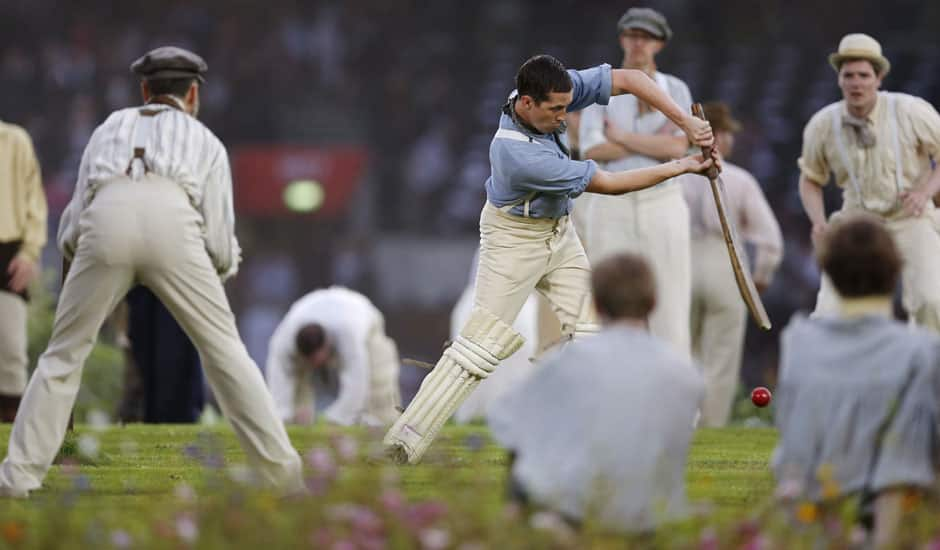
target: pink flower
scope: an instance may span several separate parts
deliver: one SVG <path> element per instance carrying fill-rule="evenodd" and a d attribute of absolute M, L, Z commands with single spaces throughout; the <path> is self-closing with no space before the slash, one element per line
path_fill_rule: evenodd
<path fill-rule="evenodd" d="M 358 457 L 358 443 L 356 439 L 344 434 L 333 436 L 332 441 L 333 447 L 340 459 L 344 461 L 351 461 Z"/>
<path fill-rule="evenodd" d="M 369 535 L 377 535 L 383 532 L 383 523 L 381 518 L 369 508 L 353 504 L 341 504 L 329 508 L 326 513 L 328 518 L 335 521 L 343 521 L 348 522 L 353 531 Z"/>
<path fill-rule="evenodd" d="M 309 540 L 313 548 L 327 548 L 332 546 L 335 537 L 331 529 L 324 527 L 320 527 L 312 533 Z"/>
<path fill-rule="evenodd" d="M 307 464 L 317 473 L 326 477 L 332 477 L 336 474 L 337 468 L 336 464 L 330 451 L 321 447 L 317 447 L 310 450 L 306 456 Z"/>
<path fill-rule="evenodd" d="M 401 492 L 397 490 L 392 489 L 390 490 L 385 490 L 379 497 L 379 501 L 385 510 L 393 514 L 399 515 L 403 511 L 405 504 L 405 500 Z"/>
<path fill-rule="evenodd" d="M 180 539 L 190 544 L 194 543 L 198 537 L 199 534 L 198 527 L 194 518 L 188 514 L 180 514 L 176 520 L 176 532 Z"/>
<path fill-rule="evenodd" d="M 130 547 L 133 541 L 131 536 L 125 531 L 120 529 L 112 532 L 111 537 L 111 544 L 116 548 L 121 549 L 125 549 Z"/>
<path fill-rule="evenodd" d="M 447 514 L 447 508 L 445 504 L 441 502 L 431 501 L 426 501 L 412 505 L 406 509 L 403 519 L 406 524 L 414 531 L 420 531 L 432 525 Z"/>
<path fill-rule="evenodd" d="M 745 544 L 741 548 L 741 550 L 764 550 L 770 548 L 769 541 L 763 534 L 758 534 L 753 537 Z"/>
<path fill-rule="evenodd" d="M 358 550 L 357 545 L 353 542 L 349 540 L 340 540 L 333 543 L 330 550 Z"/>
<path fill-rule="evenodd" d="M 707 527 L 700 533 L 698 550 L 718 550 L 719 546 L 719 539 L 717 533 L 713 527 Z"/>
<path fill-rule="evenodd" d="M 439 528 L 431 528 L 420 531 L 418 536 L 422 549 L 427 550 L 443 550 L 449 546 L 451 539 L 450 533 L 446 530 Z"/>

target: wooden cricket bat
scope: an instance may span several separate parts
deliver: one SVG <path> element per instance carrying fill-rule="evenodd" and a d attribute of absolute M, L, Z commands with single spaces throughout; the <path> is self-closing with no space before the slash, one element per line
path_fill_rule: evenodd
<path fill-rule="evenodd" d="M 759 327 L 768 331 L 772 326 L 747 266 L 742 265 L 742 260 L 745 256 L 733 223 L 727 212 L 728 201 L 725 195 L 723 183 L 720 178 L 717 167 L 713 166 L 707 174 L 715 202 L 731 264 L 739 291 L 752 317 Z M 698 103 L 693 103 L 692 108 L 692 114 L 701 119 L 706 120 L 703 107 Z M 702 153 L 707 159 L 711 154 L 711 147 L 702 147 Z"/>

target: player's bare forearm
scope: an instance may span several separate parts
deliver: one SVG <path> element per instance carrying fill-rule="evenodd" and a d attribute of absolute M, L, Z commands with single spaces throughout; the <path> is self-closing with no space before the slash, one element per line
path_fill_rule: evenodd
<path fill-rule="evenodd" d="M 712 165 L 712 160 L 702 160 L 701 156 L 684 158 L 645 168 L 616 172 L 610 172 L 598 169 L 587 186 L 586 191 L 595 193 L 617 195 L 648 188 L 669 179 L 685 173 L 700 173 Z"/>
<path fill-rule="evenodd" d="M 592 147 L 584 152 L 584 158 L 601 162 L 606 162 L 621 159 L 630 156 L 630 152 L 620 144 L 608 142 L 605 142 Z"/>
<path fill-rule="evenodd" d="M 804 210 L 813 226 L 824 226 L 826 221 L 824 202 L 822 188 L 819 184 L 810 180 L 802 175 L 799 182 L 799 194 Z"/>
<path fill-rule="evenodd" d="M 656 134 L 652 135 L 633 133 L 621 133 L 617 138 L 617 144 L 621 145 L 629 151 L 662 161 L 666 161 L 683 157 L 687 154 L 689 144 L 686 136 L 676 136 Z"/>
<path fill-rule="evenodd" d="M 635 69 L 613 69 L 612 74 L 612 88 L 611 95 L 632 94 L 641 100 L 651 105 L 683 129 L 691 127 L 689 121 L 691 115 L 687 113 L 657 84 L 645 72 Z"/>

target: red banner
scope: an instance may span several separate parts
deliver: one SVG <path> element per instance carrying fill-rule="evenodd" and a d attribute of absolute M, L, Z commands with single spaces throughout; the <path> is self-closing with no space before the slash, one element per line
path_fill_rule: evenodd
<path fill-rule="evenodd" d="M 340 216 L 345 212 L 364 174 L 368 155 L 363 146 L 324 146 L 263 145 L 233 148 L 232 161 L 235 209 L 238 214 L 265 216 L 276 216 L 300 212 L 323 218 Z M 289 201 L 294 208 L 288 206 Z"/>

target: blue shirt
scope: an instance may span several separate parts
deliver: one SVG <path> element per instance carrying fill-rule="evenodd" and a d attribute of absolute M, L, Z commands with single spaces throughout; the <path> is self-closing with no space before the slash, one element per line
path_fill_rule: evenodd
<path fill-rule="evenodd" d="M 487 200 L 498 207 L 521 202 L 532 193 L 536 193 L 530 201 L 529 216 L 535 218 L 558 218 L 570 212 L 572 199 L 582 193 L 597 170 L 596 162 L 571 160 L 567 152 L 568 146 L 567 135 L 559 134 L 564 150 L 556 143 L 553 134 L 537 134 L 516 124 L 510 115 L 503 113 L 499 121 L 499 128 L 523 133 L 530 141 L 494 138 L 490 147 L 491 176 L 486 181 Z M 612 85 L 612 75 L 610 64 L 603 65 L 580 71 L 568 70 L 573 86 L 573 99 L 567 110 L 576 111 L 595 103 L 606 105 L 609 101 Z M 509 212 L 522 216 L 524 207 L 519 203 Z"/>

